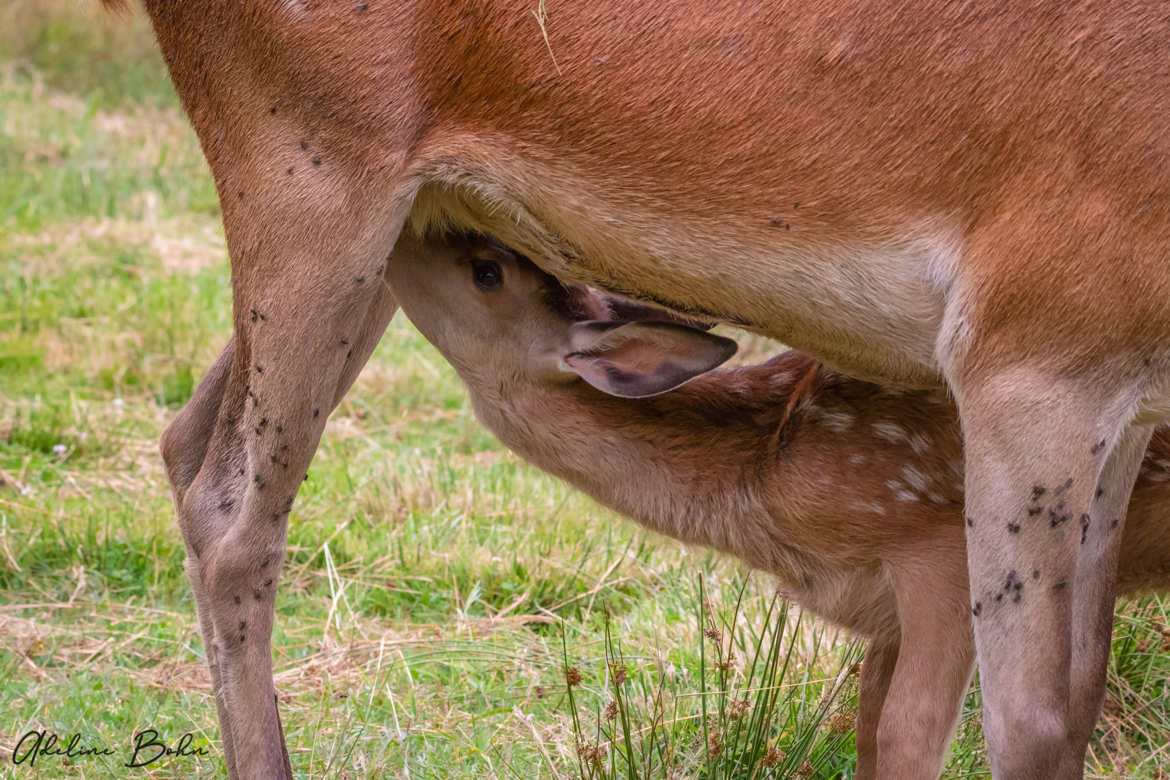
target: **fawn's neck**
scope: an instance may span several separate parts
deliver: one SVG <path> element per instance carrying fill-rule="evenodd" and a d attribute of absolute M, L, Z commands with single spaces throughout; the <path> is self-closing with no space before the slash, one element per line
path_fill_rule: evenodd
<path fill-rule="evenodd" d="M 651 529 L 691 544 L 710 546 L 741 557 L 756 566 L 776 570 L 776 506 L 767 482 L 785 407 L 795 385 L 811 364 L 807 357 L 787 353 L 763 365 L 709 373 L 672 392 L 647 399 L 614 399 L 579 381 L 553 388 L 505 387 L 468 382 L 478 417 L 511 449 L 536 466 L 566 480 L 605 505 Z"/>

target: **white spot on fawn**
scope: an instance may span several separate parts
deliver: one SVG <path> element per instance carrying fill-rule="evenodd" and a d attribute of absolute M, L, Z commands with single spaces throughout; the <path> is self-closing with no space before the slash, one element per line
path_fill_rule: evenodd
<path fill-rule="evenodd" d="M 846 412 L 828 410 L 824 410 L 821 414 L 821 420 L 823 425 L 831 431 L 838 433 L 844 433 L 852 426 L 854 419 L 852 415 Z"/>
<path fill-rule="evenodd" d="M 925 490 L 929 482 L 928 478 L 918 470 L 910 466 L 906 466 L 901 470 L 901 474 L 906 483 L 911 486 L 914 490 L 921 492 Z"/>
<path fill-rule="evenodd" d="M 919 499 L 918 495 L 914 492 L 905 488 L 902 483 L 896 480 L 887 480 L 885 484 L 894 494 L 896 499 L 903 502 L 918 501 Z"/>
<path fill-rule="evenodd" d="M 788 389 L 794 380 L 794 375 L 790 372 L 782 371 L 771 375 L 770 380 L 771 383 L 775 388 Z"/>
<path fill-rule="evenodd" d="M 861 465 L 866 462 L 867 458 L 864 454 L 854 454 L 849 457 L 849 462 L 854 465 Z"/>
<path fill-rule="evenodd" d="M 924 454 L 929 448 L 929 442 L 926 438 L 919 434 L 910 434 L 908 439 L 911 449 L 917 454 Z"/>
<path fill-rule="evenodd" d="M 897 443 L 905 440 L 907 435 L 905 430 L 901 425 L 891 422 L 876 422 L 871 425 L 877 436 L 892 443 Z"/>

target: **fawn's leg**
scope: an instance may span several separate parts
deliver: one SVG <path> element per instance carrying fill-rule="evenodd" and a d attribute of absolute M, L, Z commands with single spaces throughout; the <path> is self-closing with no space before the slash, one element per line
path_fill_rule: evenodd
<path fill-rule="evenodd" d="M 975 653 L 968 607 L 968 586 L 964 571 L 964 547 L 957 523 L 952 533 L 932 544 L 923 544 L 903 549 L 887 569 L 897 597 L 902 640 L 901 649 L 881 714 L 878 736 L 878 777 L 890 780 L 932 780 L 938 778 L 974 667 Z"/>
<path fill-rule="evenodd" d="M 888 637 L 878 636 L 871 639 L 862 663 L 859 687 L 859 701 L 855 731 L 855 739 L 857 751 L 857 761 L 854 780 L 873 780 L 878 777 L 878 730 L 883 708 L 898 658 L 900 641 L 898 635 Z"/>
<path fill-rule="evenodd" d="M 240 171 L 241 178 L 255 182 L 248 208 L 225 199 L 225 219 L 233 265 L 235 331 L 232 341 L 190 402 L 165 434 L 163 446 L 174 485 L 179 522 L 188 548 L 188 565 L 216 693 L 229 773 L 233 778 L 292 777 L 274 699 L 270 642 L 276 586 L 284 558 L 287 517 L 330 412 L 359 371 L 396 308 L 383 278 L 391 248 L 408 211 L 401 200 L 395 209 L 390 193 L 362 192 L 342 176 L 328 182 L 315 200 L 287 195 Z"/>
<path fill-rule="evenodd" d="M 1134 483 L 1153 431 L 1149 426 L 1130 426 L 1113 449 L 1098 482 L 1090 523 L 1084 530 L 1077 560 L 1077 589 L 1072 602 L 1072 636 L 1070 745 L 1065 754 L 1071 764 L 1063 768 L 1062 774 L 1071 776 L 1080 771 L 1083 760 L 1080 756 L 1092 735 L 1104 702 L 1107 665 L 1116 595 L 1116 577 L 1106 575 L 1116 571 L 1127 508 Z"/>
<path fill-rule="evenodd" d="M 966 447 L 966 511 L 971 602 L 984 693 L 984 728 L 995 774 L 1001 778 L 1080 778 L 1088 734 L 1074 734 L 1074 725 L 1095 721 L 1098 703 L 1086 701 L 1104 674 L 1101 653 L 1108 650 L 1117 555 L 1095 557 L 1088 572 L 1078 567 L 1082 545 L 1103 521 L 1094 504 L 1104 464 L 1116 452 L 1120 462 L 1128 462 L 1130 443 L 1118 449 L 1131 405 L 1071 379 L 1021 369 L 957 387 Z M 1075 693 L 1070 686 L 1074 667 L 1086 676 Z M 1128 493 L 1130 485 L 1112 485 Z M 1074 649 L 1073 635 L 1082 632 Z"/>

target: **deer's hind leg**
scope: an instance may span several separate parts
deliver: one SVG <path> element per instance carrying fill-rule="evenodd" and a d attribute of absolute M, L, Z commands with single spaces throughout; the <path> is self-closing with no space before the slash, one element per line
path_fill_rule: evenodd
<path fill-rule="evenodd" d="M 233 338 L 227 345 L 205 376 L 191 398 L 164 432 L 160 446 L 167 472 L 177 513 L 183 518 L 184 497 L 203 466 L 224 396 L 229 371 L 235 359 L 235 343 Z M 211 677 L 213 693 L 222 730 L 223 753 L 230 774 L 235 772 L 235 753 L 230 730 L 227 726 L 229 716 L 222 699 L 222 684 L 211 618 L 199 573 L 199 567 L 190 565 L 197 560 L 189 544 L 187 550 L 187 571 Z M 205 513 L 210 523 L 216 523 L 217 514 Z"/>
<path fill-rule="evenodd" d="M 270 198 L 259 212 L 237 206 L 224 211 L 233 265 L 234 336 L 191 400 L 164 435 L 163 447 L 174 488 L 178 518 L 188 551 L 188 567 L 213 680 L 230 777 L 292 777 L 275 702 L 270 641 L 276 588 L 283 563 L 288 516 L 330 413 L 360 370 L 397 307 L 383 276 L 409 204 L 342 185 L 341 190 L 316 199 Z"/>

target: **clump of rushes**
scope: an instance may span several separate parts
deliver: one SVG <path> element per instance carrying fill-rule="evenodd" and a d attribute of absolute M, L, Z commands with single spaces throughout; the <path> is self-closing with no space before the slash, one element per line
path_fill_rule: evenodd
<path fill-rule="evenodd" d="M 823 652 L 822 631 L 796 613 L 777 595 L 757 614 L 742 614 L 747 577 L 733 584 L 731 609 L 718 609 L 708 597 L 702 576 L 698 580 L 696 647 L 690 652 L 673 652 L 685 673 L 667 674 L 669 661 L 630 663 L 606 618 L 604 661 L 596 661 L 596 679 L 586 666 L 572 666 L 563 630 L 562 645 L 569 713 L 576 738 L 578 771 L 582 780 L 652 780 L 685 777 L 732 780 L 743 778 L 829 778 L 847 775 L 854 759 L 853 740 L 855 694 L 852 674 L 861 652 L 856 642 L 830 654 Z"/>

